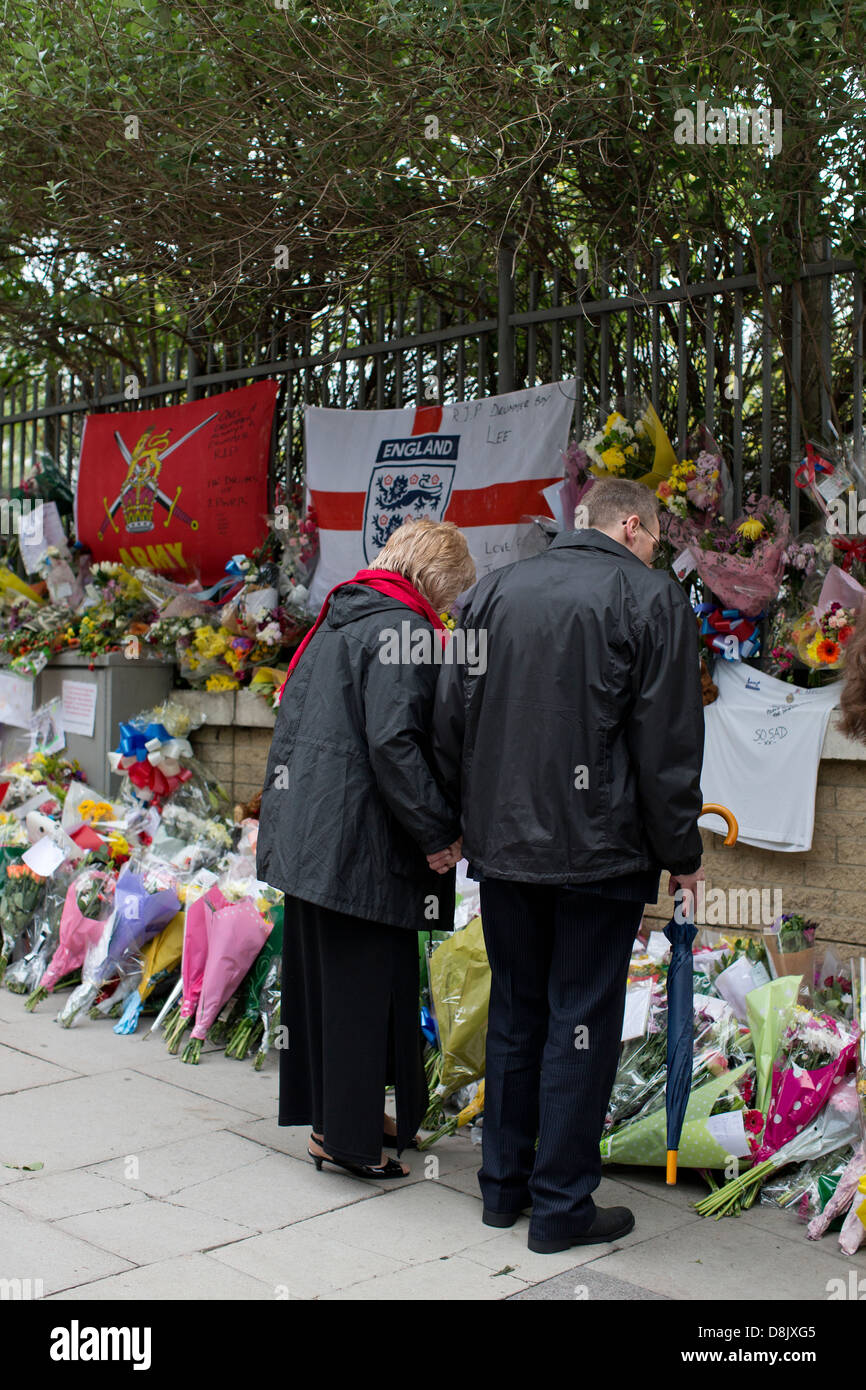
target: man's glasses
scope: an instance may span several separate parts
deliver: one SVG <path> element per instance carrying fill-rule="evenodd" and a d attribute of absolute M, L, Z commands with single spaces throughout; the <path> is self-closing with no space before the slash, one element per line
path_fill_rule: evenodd
<path fill-rule="evenodd" d="M 639 521 L 638 523 L 640 528 L 645 531 L 650 538 L 653 544 L 653 558 L 654 560 L 660 549 L 661 543 L 660 538 L 654 537 L 650 531 Z M 627 524 L 625 520 L 621 524 L 626 525 Z"/>

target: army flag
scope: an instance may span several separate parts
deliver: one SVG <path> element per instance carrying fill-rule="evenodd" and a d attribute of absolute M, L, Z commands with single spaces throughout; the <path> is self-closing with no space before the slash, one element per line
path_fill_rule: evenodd
<path fill-rule="evenodd" d="M 87 416 L 83 430 L 75 503 L 75 534 L 97 560 L 118 560 L 128 566 L 150 568 L 182 583 L 198 579 L 207 586 L 223 577 L 225 564 L 236 553 L 250 554 L 267 536 L 267 479 L 272 425 L 278 382 L 269 380 L 177 406 Z"/>

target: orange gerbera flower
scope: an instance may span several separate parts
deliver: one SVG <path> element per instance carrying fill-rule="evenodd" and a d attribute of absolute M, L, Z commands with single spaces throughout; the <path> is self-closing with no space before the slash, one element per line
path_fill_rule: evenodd
<path fill-rule="evenodd" d="M 840 653 L 840 644 L 828 638 L 820 641 L 817 646 L 816 650 L 816 654 L 820 662 L 827 664 L 833 664 L 838 660 Z"/>

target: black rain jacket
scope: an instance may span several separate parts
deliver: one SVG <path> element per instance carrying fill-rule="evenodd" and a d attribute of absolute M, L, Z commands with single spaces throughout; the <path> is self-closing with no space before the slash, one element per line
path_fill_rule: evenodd
<path fill-rule="evenodd" d="M 702 804 L 700 784 L 704 731 L 696 619 L 684 591 L 667 573 L 649 568 L 627 548 L 595 528 L 561 533 L 545 553 L 500 569 L 476 583 L 461 614 L 460 625 L 476 631 L 474 662 L 486 636 L 486 671 L 473 675 L 471 665 L 442 665 L 434 724 L 434 753 L 447 791 L 462 808 L 463 851 L 476 873 L 495 879 L 554 884 L 589 882 L 638 871 L 667 869 L 676 874 L 694 873 L 700 866 L 702 844 L 697 824 Z"/>
<path fill-rule="evenodd" d="M 382 662 L 383 630 L 391 629 L 401 636 L 423 629 L 429 634 L 431 651 L 440 640 L 429 621 L 396 600 L 358 583 L 339 590 L 331 600 L 328 613 L 289 679 L 278 710 L 262 797 L 257 847 L 257 873 L 261 879 L 295 897 L 360 918 L 413 930 L 452 929 L 455 871 L 440 875 L 430 870 L 425 857 L 452 844 L 459 837 L 459 819 L 441 791 L 432 769 L 431 726 L 439 663 Z M 400 641 L 401 654 L 412 650 L 410 643 Z"/>

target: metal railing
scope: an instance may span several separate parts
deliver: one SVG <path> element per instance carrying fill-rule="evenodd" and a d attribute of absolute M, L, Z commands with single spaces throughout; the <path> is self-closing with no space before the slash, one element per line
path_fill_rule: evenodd
<path fill-rule="evenodd" d="M 513 245 L 505 243 L 498 253 L 496 315 L 468 320 L 417 301 L 413 307 L 330 306 L 305 326 L 237 347 L 216 344 L 143 361 L 138 371 L 121 374 L 118 366 L 95 368 L 90 381 L 66 373 L 0 391 L 0 482 L 4 491 L 19 484 L 39 453 L 49 454 L 72 481 L 83 419 L 91 411 L 140 409 L 200 398 L 270 376 L 281 381 L 272 452 L 271 481 L 297 485 L 303 477 L 303 408 L 308 404 L 355 409 L 417 406 L 469 399 L 561 378 L 575 378 L 574 435 L 591 433 L 613 397 L 650 399 L 676 445 L 700 421 L 714 433 L 731 467 L 737 508 L 750 488 L 773 493 L 790 505 L 795 529 L 799 520 L 799 492 L 791 480 L 807 440 L 830 442 L 832 427 L 850 442 L 855 461 L 863 459 L 863 279 L 854 262 L 833 257 L 825 244 L 821 261 L 801 266 L 797 278 L 787 283 L 767 265 L 748 264 L 745 248 L 691 250 L 683 243 L 673 265 L 657 253 L 641 279 L 631 262 L 541 274 L 514 267 Z"/>

